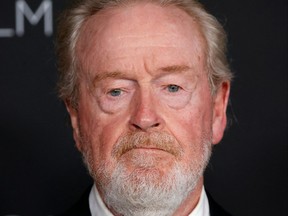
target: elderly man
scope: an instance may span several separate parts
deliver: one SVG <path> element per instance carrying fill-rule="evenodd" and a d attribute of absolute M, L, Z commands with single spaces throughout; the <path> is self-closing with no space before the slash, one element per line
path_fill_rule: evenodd
<path fill-rule="evenodd" d="M 84 160 L 95 183 L 86 195 L 68 211 L 65 215 L 113 215 L 158 216 L 165 215 L 190 216 L 229 215 L 213 201 L 205 191 L 203 184 L 203 172 L 209 160 L 212 146 L 221 140 L 226 124 L 226 108 L 229 95 L 231 75 L 225 55 L 226 40 L 224 31 L 214 17 L 207 13 L 199 3 L 192 0 L 83 0 L 64 12 L 59 25 L 57 48 L 60 75 L 58 84 L 60 97 L 64 100 L 71 119 L 76 146 L 83 155 Z"/>

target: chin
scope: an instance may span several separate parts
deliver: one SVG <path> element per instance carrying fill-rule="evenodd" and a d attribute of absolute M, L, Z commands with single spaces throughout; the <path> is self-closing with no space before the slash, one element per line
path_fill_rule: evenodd
<path fill-rule="evenodd" d="M 187 168 L 174 160 L 169 167 L 163 167 L 157 164 L 157 159 L 151 156 L 143 155 L 143 157 L 138 159 L 137 164 L 130 164 L 131 160 L 127 166 L 127 161 L 122 159 L 117 165 L 110 177 L 110 182 L 102 188 L 102 192 L 104 200 L 108 207 L 115 210 L 118 213 L 126 215 L 147 215 L 150 211 L 150 215 L 171 215 L 194 189 L 199 179 L 202 172 L 187 172 Z M 151 209 L 156 212 L 152 214 Z M 141 214 L 139 210 L 143 211 Z"/>

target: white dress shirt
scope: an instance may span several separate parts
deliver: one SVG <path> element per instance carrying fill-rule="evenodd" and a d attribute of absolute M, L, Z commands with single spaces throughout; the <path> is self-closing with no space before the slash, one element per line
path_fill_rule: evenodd
<path fill-rule="evenodd" d="M 94 184 L 90 192 L 89 197 L 89 205 L 90 211 L 92 216 L 113 216 L 113 215 L 108 209 L 102 200 L 96 187 L 95 184 Z M 208 199 L 205 191 L 203 186 L 199 201 L 195 208 L 194 209 L 188 216 L 208 216 L 210 215 L 209 210 L 209 206 Z"/>

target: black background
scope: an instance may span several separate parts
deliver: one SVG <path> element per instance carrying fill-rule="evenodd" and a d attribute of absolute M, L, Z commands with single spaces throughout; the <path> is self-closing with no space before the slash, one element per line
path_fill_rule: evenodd
<path fill-rule="evenodd" d="M 218 18 L 227 30 L 229 39 L 229 57 L 235 76 L 232 86 L 231 98 L 228 113 L 230 121 L 224 139 L 214 150 L 213 156 L 205 175 L 206 188 L 210 191 L 216 200 L 236 216 L 287 216 L 287 67 L 287 2 L 283 0 L 255 0 L 251 1 L 211 0 L 202 0 L 208 10 Z M 48 37 L 43 34 L 43 19 L 34 27 L 26 19 L 25 26 L 25 34 L 21 37 L 16 36 L 0 38 L 0 151 L 0 215 L 43 216 L 53 215 L 65 209 L 75 201 L 91 182 L 91 180 L 82 164 L 81 157 L 75 148 L 68 119 L 64 105 L 57 98 L 55 90 L 56 68 L 54 49 L 54 35 Z M 0 28 L 15 28 L 15 1 L 4 0 L 0 1 Z M 68 1 L 53 0 L 54 24 L 55 29 L 55 18 Z M 25 0 L 34 13 L 42 1 Z"/>

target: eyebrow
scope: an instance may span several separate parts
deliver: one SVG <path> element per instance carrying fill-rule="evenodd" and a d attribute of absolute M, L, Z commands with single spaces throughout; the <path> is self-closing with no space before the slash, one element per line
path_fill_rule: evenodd
<path fill-rule="evenodd" d="M 190 71 L 193 69 L 190 66 L 186 65 L 170 65 L 172 66 L 167 66 L 159 68 L 157 71 L 161 72 L 157 75 L 156 75 L 155 79 L 157 79 L 164 76 L 171 74 L 178 74 L 188 72 L 186 71 Z"/>
<path fill-rule="evenodd" d="M 128 76 L 123 73 L 124 72 L 117 71 L 114 71 L 110 72 L 105 72 L 98 74 L 94 77 L 93 82 L 94 85 L 99 82 L 106 79 L 111 78 L 116 78 L 116 79 L 118 78 L 119 79 L 127 77 Z"/>
<path fill-rule="evenodd" d="M 190 68 L 192 67 L 190 67 L 186 65 L 173 65 L 171 66 L 161 67 L 159 70 L 164 72 L 171 73 L 184 72 L 192 69 Z"/>
<path fill-rule="evenodd" d="M 111 78 L 118 79 L 127 79 L 127 74 L 124 73 L 120 71 L 110 71 L 112 72 L 107 71 L 96 75 L 93 80 L 93 85 L 96 86 L 96 84 L 103 80 Z M 168 66 L 162 67 L 156 70 L 161 72 L 160 77 L 164 75 L 166 74 L 173 73 L 178 73 L 185 72 L 191 70 L 191 67 L 190 67 L 186 65 L 170 65 L 172 66 Z M 163 73 L 164 71 L 164 74 Z"/>

